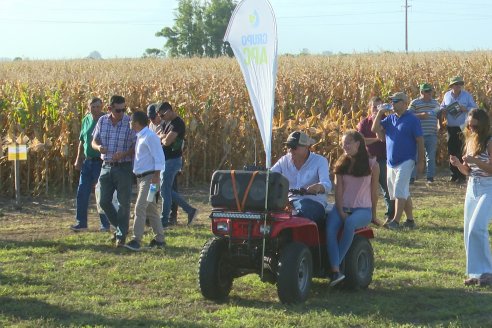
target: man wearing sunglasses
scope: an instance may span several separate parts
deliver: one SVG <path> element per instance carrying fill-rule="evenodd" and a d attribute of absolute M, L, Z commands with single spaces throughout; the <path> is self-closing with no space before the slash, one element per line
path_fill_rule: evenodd
<path fill-rule="evenodd" d="M 395 211 L 394 218 L 388 218 L 384 226 L 390 229 L 398 229 L 403 212 L 405 212 L 407 219 L 403 226 L 409 228 L 414 228 L 415 224 L 413 216 L 413 204 L 410 196 L 409 185 L 412 172 L 415 166 L 416 160 L 418 158 L 417 169 L 419 173 L 423 172 L 425 156 L 423 135 L 420 121 L 414 114 L 407 110 L 408 98 L 406 94 L 402 92 L 397 92 L 390 96 L 392 106 L 393 114 L 387 116 L 383 120 L 382 118 L 387 109 L 381 109 L 377 114 L 373 124 L 372 131 L 377 134 L 380 140 L 386 140 L 387 158 L 387 184 L 391 199 L 395 201 Z"/>
<path fill-rule="evenodd" d="M 427 83 L 422 83 L 419 88 L 420 90 L 420 97 L 411 101 L 408 110 L 412 112 L 420 121 L 422 127 L 426 158 L 426 171 L 427 183 L 433 183 L 436 169 L 436 163 L 435 159 L 436 155 L 438 138 L 438 117 L 440 114 L 440 107 L 439 102 L 432 97 L 433 87 Z M 412 171 L 411 184 L 413 183 L 416 178 L 416 169 Z"/>
<path fill-rule="evenodd" d="M 156 133 L 159 137 L 163 132 L 165 122 L 161 118 L 161 116 L 157 114 L 158 108 L 163 104 L 159 103 L 152 103 L 147 108 L 147 114 L 150 121 L 149 125 L 149 129 Z M 173 200 L 171 207 L 171 211 L 168 224 L 171 225 L 177 225 L 178 205 Z M 175 177 L 174 181 L 171 189 L 178 193 L 178 176 L 182 173 L 179 171 Z M 164 147 L 162 144 L 162 148 L 164 152 Z"/>
<path fill-rule="evenodd" d="M 320 223 L 325 220 L 326 214 L 328 207 L 327 196 L 332 186 L 329 176 L 329 166 L 326 158 L 311 151 L 309 147 L 316 142 L 306 134 L 300 131 L 296 131 L 291 133 L 285 143 L 287 147 L 287 154 L 281 157 L 271 169 L 271 171 L 280 173 L 288 179 L 289 183 L 289 189 L 298 189 L 305 188 L 308 194 L 304 195 L 295 195 L 289 192 L 289 201 L 298 215 L 305 217 L 315 222 Z"/>
<path fill-rule="evenodd" d="M 445 93 L 441 104 L 442 116 L 446 116 L 448 139 L 448 152 L 450 156 L 456 156 L 462 163 L 462 151 L 463 147 L 462 140 L 463 137 L 462 132 L 468 112 L 473 108 L 478 107 L 469 92 L 463 90 L 464 82 L 463 78 L 459 76 L 455 76 L 449 80 L 449 90 Z M 465 176 L 458 170 L 456 166 L 449 164 L 451 175 L 450 181 L 453 182 L 461 183 L 465 182 Z M 455 111 L 452 110 L 453 104 L 458 104 L 459 110 Z"/>
<path fill-rule="evenodd" d="M 130 117 L 125 114 L 126 109 L 125 98 L 118 95 L 113 95 L 110 100 L 109 109 L 110 113 L 102 116 L 98 121 L 93 133 L 92 147 L 96 150 L 100 152 L 103 162 L 101 172 L 99 177 L 100 189 L 100 205 L 106 214 L 112 225 L 117 228 L 113 238 L 117 247 L 124 247 L 128 231 L 130 212 L 131 191 L 133 179 L 132 167 L 132 163 L 136 138 L 136 134 L 130 127 Z M 112 202 L 113 194 L 116 189 L 119 206 L 117 211 Z"/>
<path fill-rule="evenodd" d="M 181 169 L 183 164 L 182 154 L 185 135 L 185 123 L 176 113 L 168 102 L 162 102 L 157 109 L 163 123 L 163 127 L 162 131 L 159 135 L 165 156 L 165 170 L 161 172 L 161 196 L 163 200 L 161 218 L 163 227 L 167 228 L 170 224 L 171 203 L 174 202 L 186 212 L 188 217 L 187 225 L 191 225 L 198 214 L 198 210 L 187 203 L 177 191 L 173 190 L 173 186 L 176 176 Z"/>

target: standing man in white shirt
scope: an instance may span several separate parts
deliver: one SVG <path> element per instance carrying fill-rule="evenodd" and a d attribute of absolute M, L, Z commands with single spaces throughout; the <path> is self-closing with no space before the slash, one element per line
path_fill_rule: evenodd
<path fill-rule="evenodd" d="M 131 127 L 136 133 L 137 139 L 135 149 L 135 154 L 133 172 L 137 178 L 138 193 L 135 208 L 133 231 L 133 238 L 125 247 L 134 251 L 139 251 L 141 248 L 141 244 L 144 231 L 147 217 L 156 237 L 150 242 L 149 247 L 161 247 L 165 246 L 163 228 L 160 218 L 160 215 L 156 196 L 152 202 L 148 202 L 147 198 L 151 184 L 159 187 L 160 181 L 160 173 L 165 167 L 165 158 L 160 143 L 159 137 L 152 131 L 148 128 L 149 120 L 147 116 L 144 112 L 138 111 L 132 114 L 130 123 Z"/>
<path fill-rule="evenodd" d="M 288 149 L 288 153 L 280 158 L 277 162 L 271 169 L 271 171 L 280 173 L 288 179 L 289 183 L 289 189 L 296 189 L 305 188 L 307 192 L 314 195 L 295 195 L 289 192 L 289 201 L 300 216 L 302 216 L 319 223 L 325 220 L 327 206 L 328 208 L 327 196 L 332 187 L 329 175 L 329 168 L 328 161 L 325 157 L 311 152 L 310 147 L 316 142 L 306 134 L 299 131 L 292 132 L 285 143 Z"/>

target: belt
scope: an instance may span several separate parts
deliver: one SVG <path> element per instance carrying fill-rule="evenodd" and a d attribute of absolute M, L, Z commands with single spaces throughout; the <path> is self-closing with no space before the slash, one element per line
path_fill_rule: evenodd
<path fill-rule="evenodd" d="M 103 165 L 108 166 L 114 167 L 116 166 L 120 166 L 131 163 L 132 162 L 127 161 L 123 162 L 109 162 L 105 161 L 104 160 Z"/>
<path fill-rule="evenodd" d="M 99 157 L 86 157 L 86 160 L 95 161 L 101 161 L 103 160 Z"/>
<path fill-rule="evenodd" d="M 141 178 L 154 173 L 156 171 L 147 171 L 145 172 L 144 172 L 140 174 L 136 174 L 134 175 L 138 178 Z"/>

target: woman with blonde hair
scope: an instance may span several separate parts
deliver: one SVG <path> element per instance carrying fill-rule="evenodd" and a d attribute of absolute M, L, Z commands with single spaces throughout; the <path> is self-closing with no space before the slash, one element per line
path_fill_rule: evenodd
<path fill-rule="evenodd" d="M 488 226 L 492 216 L 492 137 L 490 131 L 490 120 L 487 112 L 480 109 L 473 109 L 468 113 L 465 132 L 463 163 L 454 155 L 450 155 L 450 163 L 459 169 L 462 174 L 469 176 L 464 206 L 464 241 L 466 256 L 466 273 L 468 277 L 465 281 L 465 285 L 490 284 L 492 271 L 492 256 L 489 241 Z"/>

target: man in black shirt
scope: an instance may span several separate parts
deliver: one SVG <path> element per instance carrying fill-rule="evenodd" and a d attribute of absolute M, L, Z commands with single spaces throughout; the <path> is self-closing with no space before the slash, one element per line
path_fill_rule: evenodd
<path fill-rule="evenodd" d="M 165 160 L 165 170 L 161 172 L 161 196 L 163 200 L 161 218 L 163 227 L 169 226 L 169 218 L 172 202 L 174 202 L 184 210 L 188 216 L 188 226 L 192 223 L 198 213 L 197 209 L 191 206 L 183 199 L 179 193 L 173 190 L 172 186 L 175 179 L 176 175 L 180 170 L 182 166 L 182 151 L 185 134 L 185 123 L 173 110 L 172 106 L 167 102 L 163 102 L 159 107 L 158 111 L 161 118 L 164 122 L 162 131 L 159 135 L 164 150 Z"/>

